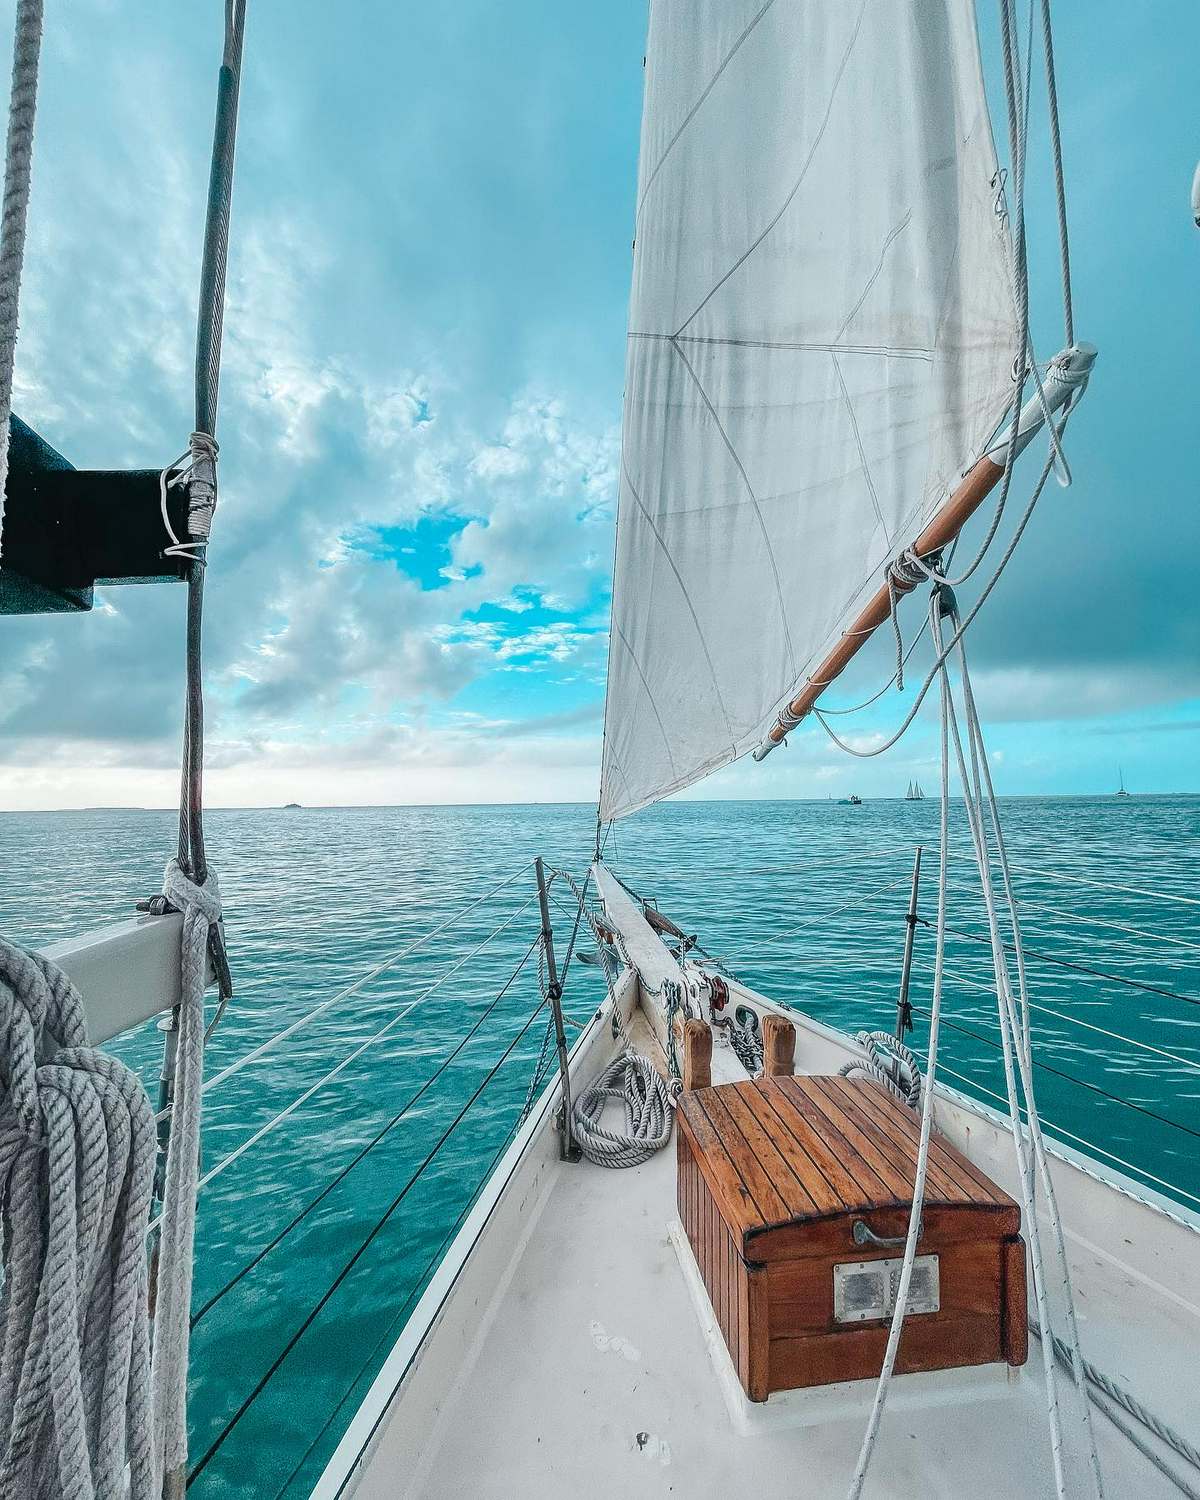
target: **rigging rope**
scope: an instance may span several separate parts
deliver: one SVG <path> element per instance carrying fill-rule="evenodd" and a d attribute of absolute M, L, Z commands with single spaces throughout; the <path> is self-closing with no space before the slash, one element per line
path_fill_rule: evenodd
<path fill-rule="evenodd" d="M 151 1434 L 147 1288 L 143 1239 L 154 1171 L 155 1135 L 151 1106 L 135 1073 L 89 1045 L 81 997 L 68 978 L 47 960 L 0 941 L 0 1222 L 3 1226 L 3 1285 L 0 1294 L 0 1497 L 4 1500 L 52 1500 L 98 1496 L 102 1500 L 124 1494 L 128 1469 L 128 1500 L 159 1500 L 159 1479 Z"/>
<path fill-rule="evenodd" d="M 0 557 L 3 550 L 3 523 L 8 472 L 10 424 L 21 281 L 26 240 L 43 16 L 43 0 L 19 0 L 16 16 L 12 81 L 7 135 L 0 242 Z"/>
<path fill-rule="evenodd" d="M 169 1089 L 170 1116 L 163 1176 L 161 1236 L 156 1255 L 155 1326 L 151 1373 L 155 1449 L 160 1458 L 167 1500 L 182 1496 L 186 1484 L 188 1351 L 205 1041 L 204 993 L 210 956 L 220 991 L 214 1026 L 233 992 L 221 926 L 221 909 L 216 877 L 208 863 L 203 830 L 204 709 L 202 663 L 203 600 L 209 537 L 217 496 L 215 433 L 229 227 L 246 0 L 226 0 L 223 54 L 219 74 L 200 287 L 196 354 L 194 430 L 189 440 L 190 463 L 180 477 L 188 490 L 187 542 L 181 545 L 171 532 L 174 552 L 187 560 L 185 707 L 177 856 L 168 866 L 163 891 L 166 907 L 183 912 L 182 999 L 174 1018 L 174 1067 Z"/>
<path fill-rule="evenodd" d="M 931 1133 L 943 986 L 945 917 L 947 900 L 949 775 L 948 730 L 949 704 L 949 678 L 943 668 L 940 699 L 941 781 L 940 816 L 940 851 L 937 908 L 937 935 L 927 1058 L 927 1076 L 923 1103 L 912 1199 L 894 1311 L 890 1325 L 883 1363 L 864 1437 L 848 1493 L 848 1500 L 860 1500 L 874 1449 L 892 1377 L 906 1310 L 921 1224 Z"/>

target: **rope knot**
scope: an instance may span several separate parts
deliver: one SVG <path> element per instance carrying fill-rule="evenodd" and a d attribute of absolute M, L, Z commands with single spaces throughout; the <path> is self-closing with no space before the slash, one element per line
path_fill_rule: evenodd
<path fill-rule="evenodd" d="M 931 554 L 927 559 L 922 557 L 911 547 L 906 549 L 888 563 L 885 570 L 889 601 L 889 610 L 896 646 L 896 669 L 895 678 L 897 690 L 903 692 L 905 656 L 903 639 L 898 614 L 899 594 L 910 592 L 919 586 L 923 580 L 930 579 L 936 582 L 939 578 L 940 552 Z"/>
<path fill-rule="evenodd" d="M 220 448 L 213 435 L 200 431 L 193 431 L 189 438 L 188 449 L 160 472 L 160 506 L 163 522 L 172 545 L 164 549 L 164 556 L 177 556 L 201 562 L 210 536 L 212 519 L 217 505 L 216 467 Z M 188 499 L 187 518 L 188 540 L 182 541 L 175 533 L 168 510 L 168 490 L 186 486 Z"/>
<path fill-rule="evenodd" d="M 163 885 L 163 894 L 177 910 L 187 913 L 192 912 L 201 917 L 207 926 L 215 925 L 220 920 L 222 911 L 218 882 L 215 872 L 210 870 L 204 882 L 200 885 L 184 872 L 176 859 L 171 859 L 166 867 Z"/>

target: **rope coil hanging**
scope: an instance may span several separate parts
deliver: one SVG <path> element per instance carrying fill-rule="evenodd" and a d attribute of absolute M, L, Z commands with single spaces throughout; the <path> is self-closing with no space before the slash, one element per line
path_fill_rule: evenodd
<path fill-rule="evenodd" d="M 9 1500 L 129 1496 L 129 1500 L 159 1500 L 159 1470 L 151 1440 L 148 1313 L 144 1237 L 150 1202 L 156 1143 L 152 1109 L 137 1076 L 119 1062 L 89 1046 L 81 996 L 66 976 L 46 959 L 0 941 L 0 1213 L 4 1227 L 2 1292 L 0 1296 L 0 1498 Z"/>

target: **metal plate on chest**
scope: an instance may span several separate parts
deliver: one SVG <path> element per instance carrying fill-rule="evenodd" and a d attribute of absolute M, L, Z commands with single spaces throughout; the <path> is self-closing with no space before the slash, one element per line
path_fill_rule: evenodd
<path fill-rule="evenodd" d="M 886 1259 L 837 1264 L 833 1268 L 834 1322 L 846 1324 L 880 1320 L 890 1317 L 895 1309 L 903 1258 Z M 907 1314 L 934 1313 L 940 1310 L 939 1258 L 935 1253 L 916 1257 L 913 1263 L 907 1306 Z"/>

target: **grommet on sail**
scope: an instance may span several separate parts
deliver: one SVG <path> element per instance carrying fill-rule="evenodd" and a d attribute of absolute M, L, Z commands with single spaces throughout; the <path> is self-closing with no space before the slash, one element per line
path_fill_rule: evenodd
<path fill-rule="evenodd" d="M 919 6 L 807 6 L 666 0 L 651 9 L 629 332 L 612 630 L 600 810 L 603 821 L 628 814 L 751 751 L 878 583 L 889 560 L 913 540 L 986 446 L 1012 401 L 1017 329 L 1004 218 L 997 212 L 999 172 L 986 103 L 972 6 L 953 0 Z"/>

